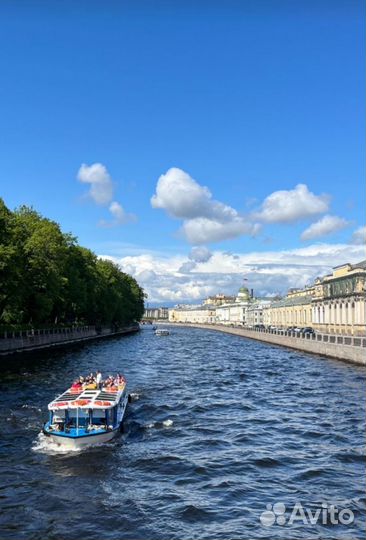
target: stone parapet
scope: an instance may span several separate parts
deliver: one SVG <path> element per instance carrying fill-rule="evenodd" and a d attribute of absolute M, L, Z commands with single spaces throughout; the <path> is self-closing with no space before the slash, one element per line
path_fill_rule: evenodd
<path fill-rule="evenodd" d="M 272 344 L 291 348 L 318 355 L 325 356 L 361 365 L 366 366 L 366 337 L 358 337 L 323 334 L 314 334 L 300 335 L 292 332 L 260 330 L 222 325 L 186 324 L 177 323 L 178 326 L 194 327 L 223 332 L 240 336 L 246 338 L 253 339 Z"/>

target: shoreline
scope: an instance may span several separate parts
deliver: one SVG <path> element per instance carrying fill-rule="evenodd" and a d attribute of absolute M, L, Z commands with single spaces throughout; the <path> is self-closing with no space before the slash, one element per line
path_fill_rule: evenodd
<path fill-rule="evenodd" d="M 116 332 L 109 329 L 104 329 L 99 333 L 94 329 L 89 329 L 67 333 L 61 333 L 37 335 L 30 335 L 23 338 L 8 338 L 6 342 L 0 343 L 0 358 L 4 358 L 29 353 L 29 354 L 50 349 L 54 349 L 76 345 L 98 340 L 116 337 L 137 332 L 140 330 L 139 324 L 137 323 L 122 328 Z"/>
<path fill-rule="evenodd" d="M 221 332 L 278 346 L 289 348 L 316 355 L 339 360 L 356 365 L 366 367 L 366 338 L 360 338 L 360 346 L 348 345 L 343 343 L 343 335 L 341 345 L 335 338 L 334 343 L 308 339 L 304 338 L 271 333 L 236 327 L 231 327 L 223 325 L 211 325 L 195 323 L 183 323 L 165 322 L 171 326 L 180 326 L 188 328 L 190 327 Z"/>

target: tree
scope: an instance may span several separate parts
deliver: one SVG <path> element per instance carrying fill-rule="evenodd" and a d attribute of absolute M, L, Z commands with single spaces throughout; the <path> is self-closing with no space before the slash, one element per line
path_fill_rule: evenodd
<path fill-rule="evenodd" d="M 0 324 L 28 324 L 34 326 L 49 324 L 61 324 L 80 323 L 117 326 L 141 319 L 144 309 L 144 294 L 134 278 L 124 273 L 111 261 L 100 259 L 90 250 L 80 246 L 72 235 L 63 233 L 58 224 L 42 216 L 33 209 L 23 206 L 14 212 L 10 211 L 0 198 Z"/>

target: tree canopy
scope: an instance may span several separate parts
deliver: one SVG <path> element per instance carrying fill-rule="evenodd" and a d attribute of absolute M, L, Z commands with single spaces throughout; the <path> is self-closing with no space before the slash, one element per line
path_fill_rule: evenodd
<path fill-rule="evenodd" d="M 112 261 L 98 258 L 91 250 L 78 245 L 76 238 L 67 233 L 63 233 L 57 223 L 42 216 L 32 208 L 23 206 L 11 212 L 0 197 L 0 322 L 1 326 L 28 325 L 38 327 L 49 324 L 85 324 L 119 326 L 141 319 L 144 309 L 144 292 L 133 277 L 125 273 Z"/>

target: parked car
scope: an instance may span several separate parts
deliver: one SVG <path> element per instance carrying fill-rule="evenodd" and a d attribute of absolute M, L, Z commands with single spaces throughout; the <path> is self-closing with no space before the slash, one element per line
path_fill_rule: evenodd
<path fill-rule="evenodd" d="M 311 334 L 309 335 L 315 334 L 315 330 L 311 327 L 305 327 L 301 329 L 301 334 Z"/>

